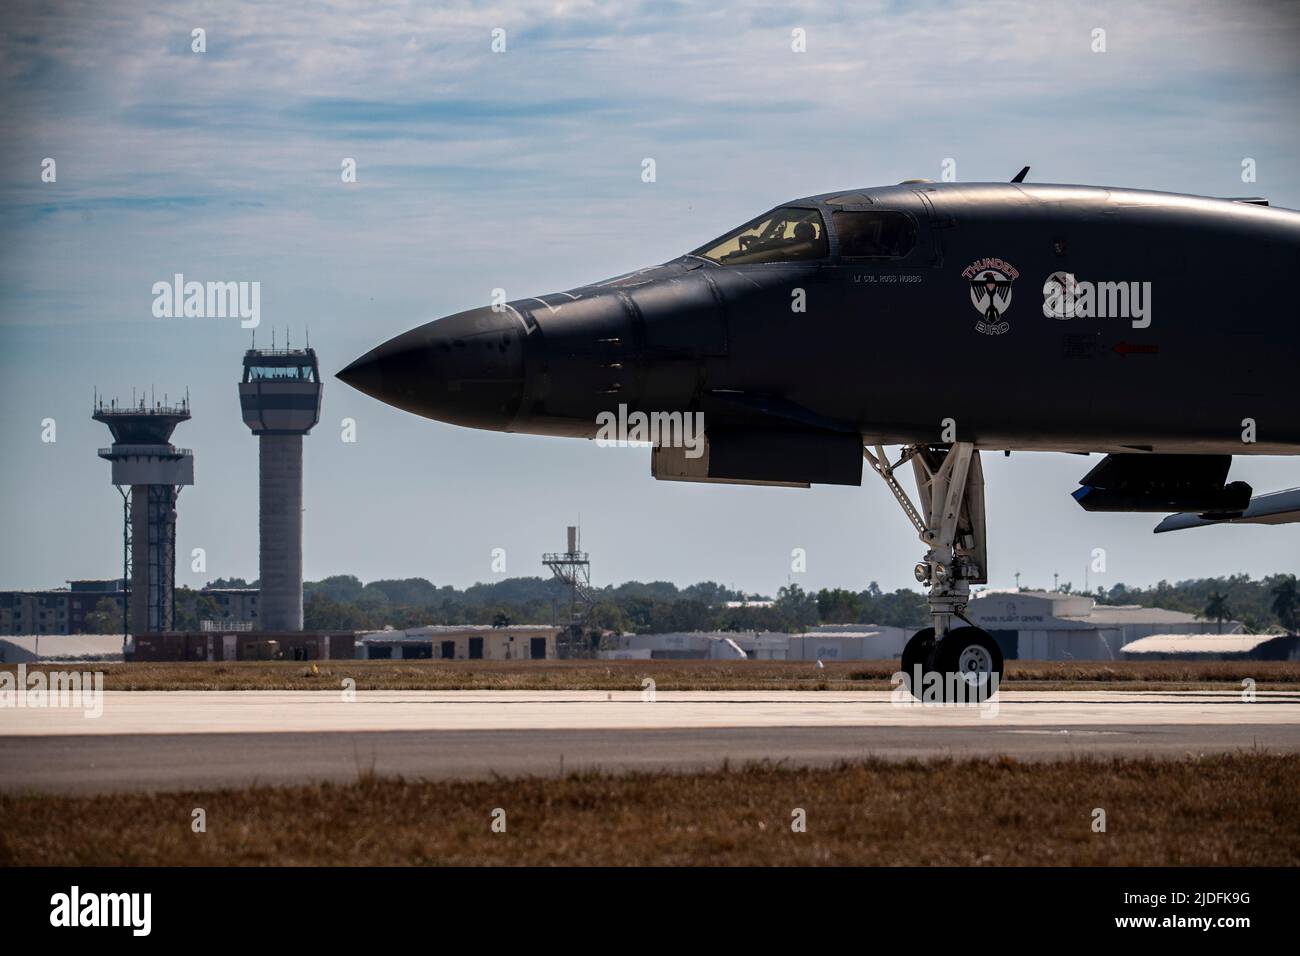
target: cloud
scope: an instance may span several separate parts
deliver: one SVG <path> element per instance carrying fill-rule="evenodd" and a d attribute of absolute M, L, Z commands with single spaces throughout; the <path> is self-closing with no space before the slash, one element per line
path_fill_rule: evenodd
<path fill-rule="evenodd" d="M 1230 194 L 1239 154 L 1258 157 L 1273 201 L 1300 206 L 1300 173 L 1284 159 L 1300 149 L 1297 115 L 1298 16 L 1277 4 L 1180 4 L 1062 3 L 1042 17 L 1033 4 L 996 0 L 918 3 L 709 5 L 649 3 L 372 4 L 139 4 L 120 1 L 20 5 L 1 40 L 0 160 L 21 173 L 53 155 L 61 172 L 56 185 L 20 173 L 0 183 L 3 236 L 23 250 L 1 269 L 11 291 L 33 281 L 58 286 L 37 248 L 79 236 L 86 272 L 59 275 L 70 300 L 99 296 L 97 259 L 135 259 L 139 271 L 164 271 L 175 252 L 255 261 L 300 274 L 327 260 L 416 255 L 453 223 L 477 222 L 479 230 L 455 229 L 466 271 L 499 261 L 503 241 L 536 256 L 569 254 L 589 242 L 626 256 L 614 272 L 693 246 L 770 204 L 794 196 L 938 173 L 943 158 L 956 157 L 959 179 L 1003 178 L 1030 162 L 1035 176 Z M 345 188 L 338 176 L 343 157 L 356 158 L 360 180 Z M 660 177 L 652 189 L 639 181 L 640 162 L 655 157 Z M 189 52 L 190 30 L 207 29 L 208 53 Z M 491 30 L 507 29 L 507 53 L 491 53 Z M 1091 53 L 1092 29 L 1107 29 L 1108 52 Z M 808 53 L 791 52 L 790 30 L 806 30 Z M 150 227 L 168 229 L 167 242 L 135 238 Z M 70 302 L 61 317 L 102 313 Z"/>

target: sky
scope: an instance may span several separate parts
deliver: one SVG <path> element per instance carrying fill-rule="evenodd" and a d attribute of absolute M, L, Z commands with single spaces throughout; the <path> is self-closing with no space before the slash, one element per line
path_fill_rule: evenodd
<path fill-rule="evenodd" d="M 174 437 L 195 453 L 196 484 L 179 495 L 177 584 L 257 574 L 257 445 L 240 418 L 236 386 L 251 333 L 235 318 L 154 318 L 152 285 L 172 278 L 261 283 L 260 345 L 311 340 L 327 373 L 321 422 L 305 442 L 305 576 L 424 577 L 441 586 L 544 573 L 541 552 L 563 549 L 566 525 L 580 522 L 596 585 L 632 580 L 713 581 L 766 594 L 791 581 L 805 587 L 915 586 L 910 569 L 924 550 L 885 486 L 867 472 L 862 488 L 778 489 L 654 482 L 647 450 L 457 428 L 399 412 L 342 385 L 331 374 L 385 339 L 439 316 L 487 304 L 495 287 L 514 299 L 561 290 L 673 258 L 788 198 L 923 177 L 939 180 L 949 159 L 960 181 L 1004 181 L 1028 163 L 1031 181 L 1142 187 L 1215 196 L 1265 195 L 1276 205 L 1300 209 L 1300 18 L 1293 3 L 1240 2 L 637 3 L 169 3 L 9 3 L 0 32 L 0 414 L 0 588 L 37 588 L 120 573 L 121 504 L 96 449 L 109 443 L 107 429 L 90 419 L 93 392 L 129 398 L 133 389 L 191 398 L 193 417 Z M 1256 577 L 1300 567 L 1300 525 L 1218 527 L 1155 537 L 1156 514 L 1086 515 L 1069 496 L 1091 463 L 1072 455 L 985 455 L 991 584 L 1110 586 L 1246 572 Z M 1236 458 L 1231 475 L 1262 492 L 1300 485 L 1300 459 Z M 1095 548 L 1105 549 L 1105 572 L 1090 570 Z M 655 159 L 655 182 L 642 181 L 643 159 Z M 356 421 L 356 442 L 344 442 L 343 419 Z M 42 181 L 44 159 L 55 159 L 55 182 Z M 1257 182 L 1241 181 L 1245 159 L 1253 159 Z M 344 160 L 356 161 L 356 182 L 343 182 Z M 504 549 L 505 572 L 493 571 L 493 549 Z M 806 554 L 806 571 L 792 571 L 793 550 Z"/>

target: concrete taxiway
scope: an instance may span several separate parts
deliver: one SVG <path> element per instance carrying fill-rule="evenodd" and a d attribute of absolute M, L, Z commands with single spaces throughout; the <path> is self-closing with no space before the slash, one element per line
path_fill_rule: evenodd
<path fill-rule="evenodd" d="M 889 692 L 658 692 L 651 703 L 641 691 L 361 691 L 351 700 L 340 692 L 111 692 L 104 695 L 102 715 L 91 719 L 75 708 L 6 708 L 0 711 L 0 788 L 12 791 L 94 792 L 354 780 L 363 771 L 425 779 L 556 773 L 581 768 L 640 770 L 716 767 L 719 763 L 768 759 L 792 765 L 824 765 L 871 756 L 892 758 L 1007 754 L 1029 760 L 1080 754 L 1177 756 L 1245 749 L 1300 753 L 1300 692 L 1260 692 L 1250 701 L 1237 692 L 1002 691 L 993 707 L 907 706 Z"/>

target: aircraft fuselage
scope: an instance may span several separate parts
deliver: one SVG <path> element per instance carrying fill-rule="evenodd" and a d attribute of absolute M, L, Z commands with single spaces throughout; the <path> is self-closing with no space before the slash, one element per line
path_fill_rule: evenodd
<path fill-rule="evenodd" d="M 812 223 L 765 239 L 761 227 L 718 261 L 697 253 L 604 282 L 448 316 L 397 337 L 356 362 L 340 376 L 385 401 L 426 416 L 477 428 L 593 438 L 602 411 L 702 412 L 707 428 L 860 433 L 872 444 L 965 440 L 980 448 L 1096 452 L 1294 454 L 1300 451 L 1300 306 L 1292 292 L 1300 267 L 1300 213 L 1238 201 L 1086 186 L 917 183 L 793 200 L 777 209 L 808 211 Z M 798 257 L 783 261 L 783 244 Z"/>

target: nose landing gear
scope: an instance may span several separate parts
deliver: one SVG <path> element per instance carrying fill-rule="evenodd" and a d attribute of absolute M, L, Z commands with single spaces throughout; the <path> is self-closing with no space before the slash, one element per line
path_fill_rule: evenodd
<path fill-rule="evenodd" d="M 914 570 L 918 581 L 929 586 L 928 602 L 934 626 L 917 632 L 904 648 L 902 665 L 907 685 L 914 698 L 928 700 L 985 700 L 998 690 L 1004 671 L 1003 655 L 994 638 L 964 617 L 972 584 L 986 583 L 986 537 L 982 469 L 973 442 L 956 442 L 949 445 L 908 445 L 897 462 L 891 465 L 882 445 L 874 445 L 874 452 L 864 446 L 864 455 L 871 467 L 885 482 L 929 549 Z M 918 510 L 894 476 L 895 470 L 909 460 L 912 464 L 921 506 Z M 965 624 L 953 626 L 955 618 Z"/>

